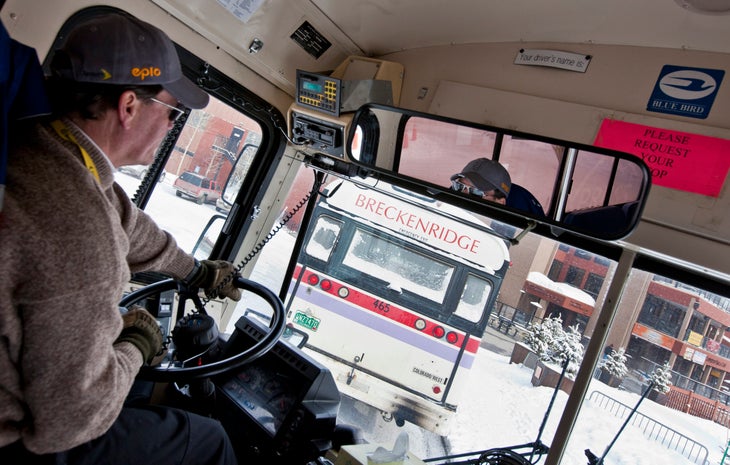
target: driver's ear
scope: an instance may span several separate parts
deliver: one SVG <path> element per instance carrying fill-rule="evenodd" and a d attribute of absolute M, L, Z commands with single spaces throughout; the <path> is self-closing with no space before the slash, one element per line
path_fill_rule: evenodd
<path fill-rule="evenodd" d="M 139 116 L 141 110 L 141 106 L 144 102 L 139 98 L 135 92 L 131 90 L 126 90 L 119 96 L 117 107 L 117 113 L 120 123 L 125 129 L 129 129 L 131 127 L 133 120 Z"/>

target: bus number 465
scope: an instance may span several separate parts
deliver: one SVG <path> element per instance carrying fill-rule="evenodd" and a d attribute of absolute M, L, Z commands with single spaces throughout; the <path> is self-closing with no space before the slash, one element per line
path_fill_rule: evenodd
<path fill-rule="evenodd" d="M 375 300 L 373 304 L 374 308 L 378 310 L 386 313 L 390 311 L 390 305 L 387 303 L 379 300 Z"/>

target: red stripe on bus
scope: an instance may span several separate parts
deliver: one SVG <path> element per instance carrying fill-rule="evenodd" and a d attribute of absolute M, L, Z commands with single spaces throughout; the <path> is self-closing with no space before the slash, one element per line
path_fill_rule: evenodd
<path fill-rule="evenodd" d="M 473 337 L 437 322 L 428 319 L 424 316 L 415 313 L 359 291 L 328 276 L 324 278 L 317 272 L 306 270 L 301 282 L 306 285 L 310 285 L 309 278 L 313 275 L 318 278 L 317 286 L 322 291 L 337 297 L 359 307 L 377 314 L 414 329 L 418 329 L 416 325 L 416 320 L 421 320 L 425 323 L 425 327 L 419 331 L 445 341 L 447 333 L 453 332 L 458 338 L 452 344 L 456 346 L 461 346 L 465 338 L 468 338 L 465 351 L 476 354 L 480 344 L 480 339 Z M 297 265 L 293 278 L 296 281 L 299 277 L 302 269 L 301 265 Z M 333 284 L 327 289 L 322 288 L 321 283 L 327 279 Z M 343 287 L 348 290 L 348 295 L 344 298 L 337 292 Z M 434 336 L 434 332 L 440 327 L 444 330 L 442 337 Z"/>

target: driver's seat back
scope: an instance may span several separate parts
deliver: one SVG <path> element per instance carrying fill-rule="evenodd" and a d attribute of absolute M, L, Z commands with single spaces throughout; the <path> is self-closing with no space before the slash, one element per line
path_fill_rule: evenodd
<path fill-rule="evenodd" d="M 50 113 L 51 109 L 46 93 L 44 85 L 45 78 L 37 56 L 36 50 L 18 42 L 10 37 L 4 25 L 0 21 L 0 88 L 2 107 L 0 114 L 0 208 L 1 211 L 4 194 L 9 141 L 12 133 L 12 127 L 17 121 Z"/>

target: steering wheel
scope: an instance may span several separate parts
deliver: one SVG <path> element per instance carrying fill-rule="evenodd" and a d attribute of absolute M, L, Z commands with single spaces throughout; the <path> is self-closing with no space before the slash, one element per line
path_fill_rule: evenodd
<path fill-rule="evenodd" d="M 286 315 L 283 303 L 277 295 L 262 285 L 247 279 L 238 276 L 232 281 L 236 287 L 250 292 L 266 301 L 274 311 L 269 327 L 269 332 L 251 347 L 222 359 L 198 366 L 143 366 L 137 377 L 144 380 L 159 382 L 167 382 L 208 377 L 221 374 L 238 368 L 256 359 L 264 354 L 274 346 L 286 327 Z M 204 311 L 197 293 L 185 292 L 185 286 L 173 279 L 167 279 L 144 287 L 127 295 L 118 304 L 123 307 L 127 307 L 152 296 L 156 296 L 166 291 L 176 290 L 179 297 L 178 308 L 183 309 L 187 300 L 191 299 L 197 301 L 196 306 Z"/>

